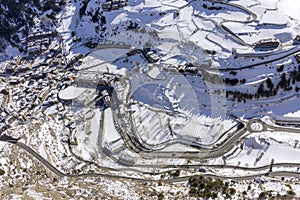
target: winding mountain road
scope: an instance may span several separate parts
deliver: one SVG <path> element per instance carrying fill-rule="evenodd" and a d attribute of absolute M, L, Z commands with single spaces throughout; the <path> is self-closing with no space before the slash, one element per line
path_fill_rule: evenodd
<path fill-rule="evenodd" d="M 59 170 L 50 163 L 35 151 L 31 148 L 16 139 L 6 135 L 0 135 L 0 140 L 6 142 L 13 144 L 24 150 L 29 154 L 35 158 L 41 163 L 49 170 L 59 177 L 81 178 L 82 177 L 101 177 L 113 179 L 121 179 L 132 180 L 142 182 L 148 181 L 153 182 L 160 182 L 169 183 L 184 182 L 188 180 L 191 176 L 186 176 L 174 178 L 166 179 L 147 179 L 131 177 L 115 175 L 108 174 L 102 173 L 90 173 L 74 174 L 70 174 L 64 173 Z M 207 173 L 201 174 L 205 177 L 217 178 L 222 179 L 230 179 L 238 181 L 255 179 L 255 178 L 263 176 L 292 177 L 300 178 L 300 173 L 295 172 L 283 171 L 277 171 L 273 172 L 259 173 L 254 175 L 238 176 L 221 176 Z M 209 165 L 210 167 L 219 168 L 230 168 L 241 169 L 246 170 L 257 171 L 270 168 L 268 166 L 264 166 L 256 168 L 246 168 L 233 166 L 213 165 Z M 274 164 L 274 167 L 279 167 L 292 165 L 294 166 L 298 166 L 298 164 L 293 163 L 289 164 Z"/>

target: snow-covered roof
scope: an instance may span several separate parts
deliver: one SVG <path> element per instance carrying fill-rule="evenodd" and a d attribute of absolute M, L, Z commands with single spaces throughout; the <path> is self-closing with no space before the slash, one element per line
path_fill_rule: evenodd
<path fill-rule="evenodd" d="M 70 86 L 65 89 L 61 91 L 60 90 L 59 97 L 60 99 L 68 101 L 68 100 L 72 100 L 78 98 L 82 93 L 83 92 L 85 91 L 85 88 L 80 88 L 72 86 Z"/>

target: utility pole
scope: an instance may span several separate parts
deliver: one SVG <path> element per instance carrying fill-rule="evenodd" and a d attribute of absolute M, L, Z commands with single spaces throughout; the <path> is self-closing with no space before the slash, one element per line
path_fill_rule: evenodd
<path fill-rule="evenodd" d="M 224 162 L 224 167 L 226 164 L 226 158 L 227 160 L 226 156 L 223 156 L 222 159 Z"/>
<path fill-rule="evenodd" d="M 270 165 L 269 173 L 270 172 L 272 172 L 272 170 L 274 163 L 274 159 L 272 158 Z"/>

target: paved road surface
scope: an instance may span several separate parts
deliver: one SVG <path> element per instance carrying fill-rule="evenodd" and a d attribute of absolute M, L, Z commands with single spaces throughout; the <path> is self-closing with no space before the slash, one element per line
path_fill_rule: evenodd
<path fill-rule="evenodd" d="M 67 174 L 62 172 L 55 167 L 45 159 L 32 149 L 23 143 L 19 142 L 18 141 L 18 140 L 9 136 L 1 134 L 3 135 L 0 136 L 0 140 L 3 141 L 11 143 L 21 148 L 34 157 L 40 162 L 47 168 L 55 174 L 60 177 L 69 177 L 73 178 L 88 177 L 105 177 L 115 179 L 125 179 L 146 182 L 144 181 L 159 182 L 172 183 L 179 182 L 183 182 L 187 181 L 190 177 L 190 176 L 181 177 L 168 179 L 156 180 L 150 179 L 146 179 L 130 177 L 123 176 L 113 175 L 102 173 L 93 173 L 71 174 Z M 246 180 L 250 180 L 259 177 L 267 175 L 269 176 L 288 177 L 293 177 L 300 178 L 300 174 L 296 172 L 278 171 L 276 172 L 264 173 L 260 173 L 253 175 L 243 176 L 239 177 L 233 176 L 220 176 L 212 174 L 203 174 L 203 176 L 208 177 L 223 179 L 232 179 L 237 181 Z M 255 169 L 258 170 L 265 169 L 269 166 L 264 166 L 266 167 L 262 167 Z M 290 164 L 293 165 L 297 165 L 295 164 Z M 279 164 L 275 165 L 278 166 Z M 224 168 L 224 166 L 221 167 Z"/>

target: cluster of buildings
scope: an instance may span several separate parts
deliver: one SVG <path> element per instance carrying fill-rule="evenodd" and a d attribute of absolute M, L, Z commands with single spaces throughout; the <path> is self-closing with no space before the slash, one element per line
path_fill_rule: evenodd
<path fill-rule="evenodd" d="M 160 65 L 164 71 L 168 72 L 177 73 L 177 72 L 182 74 L 186 74 L 197 75 L 199 71 L 199 66 L 197 66 L 191 63 L 187 62 L 187 63 L 179 65 L 169 65 L 171 64 Z"/>
<path fill-rule="evenodd" d="M 160 56 L 154 51 L 150 48 L 139 49 L 131 48 L 129 52 L 127 54 L 128 56 L 132 56 L 139 52 L 140 53 L 143 55 L 146 60 L 150 63 L 154 63 L 160 60 Z"/>
<path fill-rule="evenodd" d="M 104 11 L 117 10 L 124 7 L 128 5 L 128 0 L 106 0 L 106 2 L 104 2 L 100 5 L 102 5 L 102 8 Z"/>
<path fill-rule="evenodd" d="M 253 44 L 254 48 L 254 49 L 259 50 L 265 51 L 268 50 L 272 50 L 278 48 L 281 43 L 280 42 L 278 39 L 270 38 L 268 39 L 263 39 Z"/>
<path fill-rule="evenodd" d="M 196 74 L 198 73 L 198 69 L 197 66 L 196 66 L 191 63 L 187 63 L 184 65 L 179 65 L 177 68 L 178 72 L 181 73 L 185 73 Z"/>
<path fill-rule="evenodd" d="M 103 79 L 100 79 L 97 85 L 96 91 L 98 96 L 97 95 L 96 103 L 96 107 L 99 107 L 104 110 L 105 109 L 111 106 L 111 97 L 113 90 L 113 88 L 110 83 L 112 81 L 108 79 L 110 78 L 108 77 L 103 77 Z"/>
<path fill-rule="evenodd" d="M 153 50 L 145 48 L 142 52 L 144 56 L 147 60 L 149 63 L 153 63 L 159 61 L 160 58 L 158 54 L 156 54 Z"/>
<path fill-rule="evenodd" d="M 44 32 L 39 32 L 28 35 L 27 40 L 27 51 L 29 55 L 35 55 L 39 54 L 44 51 L 46 51 L 51 43 L 51 40 L 55 37 L 55 33 L 51 31 L 46 31 Z"/>
<path fill-rule="evenodd" d="M 0 79 L 2 87 L 0 91 L 1 95 L 0 116 L 0 130 L 4 130 L 4 128 L 20 124 L 23 124 L 34 119 L 39 120 L 44 119 L 49 113 L 58 113 L 61 115 L 66 115 L 63 104 L 59 102 L 57 95 L 60 88 L 66 87 L 72 84 L 73 72 L 70 71 L 62 61 L 61 46 L 58 40 L 52 40 L 48 47 L 38 59 L 33 59 L 29 57 L 23 58 L 19 56 L 7 61 L 0 63 Z M 34 39 L 41 41 L 45 38 L 53 37 L 52 33 L 46 33 L 27 36 L 31 43 Z"/>

